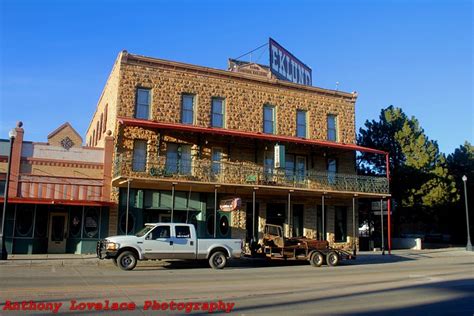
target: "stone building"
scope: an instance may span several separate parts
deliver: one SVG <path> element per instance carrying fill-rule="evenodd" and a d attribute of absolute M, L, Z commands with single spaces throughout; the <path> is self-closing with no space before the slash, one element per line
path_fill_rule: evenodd
<path fill-rule="evenodd" d="M 69 123 L 65 123 L 48 135 L 46 143 L 25 141 L 22 123 L 15 128 L 16 136 L 13 141 L 5 229 L 6 246 L 9 254 L 44 253 L 94 253 L 97 241 L 101 238 L 108 236 L 109 207 L 114 204 L 110 199 L 111 183 L 111 155 L 106 155 L 105 151 L 112 152 L 113 138 L 104 134 L 103 141 L 105 149 L 82 146 L 82 138 Z M 0 202 L 4 203 L 4 196 L 8 159 L 10 148 L 10 140 L 0 139 Z"/>
<path fill-rule="evenodd" d="M 119 206 L 110 209 L 109 232 L 120 234 L 137 231 L 145 222 L 168 221 L 195 223 L 200 237 L 260 238 L 266 223 L 282 225 L 287 235 L 304 236 L 329 240 L 333 246 L 353 246 L 354 227 L 357 221 L 356 198 L 369 198 L 378 199 L 388 196 L 388 177 L 357 176 L 355 168 L 355 153 L 360 150 L 382 155 L 387 153 L 355 145 L 355 105 L 357 94 L 306 86 L 278 80 L 268 73 L 268 67 L 229 60 L 229 70 L 221 70 L 135 55 L 124 51 L 119 54 L 100 98 L 86 135 L 88 146 L 102 147 L 105 143 L 104 134 L 107 129 L 113 132 L 112 198 Z M 241 200 L 241 207 L 231 212 L 219 211 L 219 204 L 228 199 Z M 126 218 L 127 200 L 129 206 L 128 228 Z"/>

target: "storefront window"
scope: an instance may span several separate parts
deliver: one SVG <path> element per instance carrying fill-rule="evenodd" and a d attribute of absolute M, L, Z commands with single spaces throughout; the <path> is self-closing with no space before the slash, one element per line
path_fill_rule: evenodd
<path fill-rule="evenodd" d="M 99 227 L 99 209 L 97 208 L 89 208 L 85 211 L 84 222 L 84 237 L 87 238 L 96 238 L 98 237 Z"/>
<path fill-rule="evenodd" d="M 209 215 L 207 219 L 207 233 L 210 235 L 214 235 L 214 215 Z"/>
<path fill-rule="evenodd" d="M 36 217 L 35 230 L 35 237 L 46 238 L 47 236 L 47 227 L 49 214 L 48 211 L 49 206 L 47 205 L 37 205 L 36 208 L 36 212 L 35 219 Z"/>
<path fill-rule="evenodd" d="M 120 223 L 120 229 L 122 234 L 125 234 L 126 232 L 126 215 L 124 212 L 121 216 Z M 130 213 L 129 212 L 128 221 L 128 234 L 130 234 L 134 229 L 134 218 L 132 214 Z"/>
<path fill-rule="evenodd" d="M 71 237 L 79 238 L 81 237 L 82 217 L 82 207 L 80 208 L 73 208 L 71 209 L 70 218 L 69 229 L 69 233 Z"/>
<path fill-rule="evenodd" d="M 227 236 L 227 235 L 229 232 L 229 222 L 227 216 L 223 215 L 222 215 L 219 222 L 219 229 L 222 236 Z"/>
<path fill-rule="evenodd" d="M 34 216 L 34 211 L 35 205 L 31 204 L 32 205 L 20 205 L 17 207 L 15 223 L 15 236 L 22 237 L 32 237 L 33 226 Z"/>

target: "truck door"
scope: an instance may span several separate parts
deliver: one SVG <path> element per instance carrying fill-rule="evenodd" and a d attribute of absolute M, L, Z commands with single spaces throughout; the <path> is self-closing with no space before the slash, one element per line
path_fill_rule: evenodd
<path fill-rule="evenodd" d="M 175 225 L 174 230 L 175 228 L 175 233 L 172 238 L 173 242 L 174 250 L 175 255 L 174 258 L 179 259 L 195 259 L 196 249 L 196 236 L 191 235 L 191 230 L 189 226 L 185 225 Z"/>
<path fill-rule="evenodd" d="M 145 257 L 148 259 L 174 259 L 174 250 L 173 241 L 171 237 L 171 225 L 159 225 L 152 230 L 144 241 L 143 245 L 145 252 Z"/>

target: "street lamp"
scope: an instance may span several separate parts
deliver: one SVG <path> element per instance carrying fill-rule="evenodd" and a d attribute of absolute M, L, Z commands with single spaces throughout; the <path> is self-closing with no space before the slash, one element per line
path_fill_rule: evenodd
<path fill-rule="evenodd" d="M 5 222 L 7 207 L 8 200 L 9 182 L 10 178 L 11 160 L 13 145 L 15 139 L 17 134 L 15 129 L 11 129 L 9 133 L 10 145 L 9 151 L 7 171 L 5 183 L 4 198 L 2 217 L 0 228 L 0 245 L 1 243 L 0 250 L 0 260 L 7 260 L 8 255 L 5 242 Z"/>
<path fill-rule="evenodd" d="M 467 243 L 466 250 L 469 251 L 473 251 L 471 242 L 470 237 L 469 221 L 468 208 L 468 202 L 466 184 L 467 180 L 467 176 L 465 175 L 464 174 L 462 178 L 464 185 L 464 191 L 465 201 L 466 215 L 467 233 Z"/>

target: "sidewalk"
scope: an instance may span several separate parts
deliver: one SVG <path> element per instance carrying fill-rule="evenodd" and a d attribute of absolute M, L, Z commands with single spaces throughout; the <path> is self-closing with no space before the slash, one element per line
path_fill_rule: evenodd
<path fill-rule="evenodd" d="M 24 267 L 39 266 L 113 266 L 113 260 L 99 260 L 95 254 L 23 254 L 21 255 L 9 255 L 7 261 L 0 261 L 0 268 L 3 266 L 20 266 Z M 386 251 L 384 256 L 379 252 L 368 251 L 358 252 L 356 260 L 347 262 L 347 264 L 366 264 L 389 263 L 404 261 L 418 260 L 422 258 L 427 259 L 433 259 L 441 257 L 472 256 L 474 264 L 474 252 L 466 252 L 465 248 L 448 248 L 417 250 L 393 250 L 391 255 Z M 260 259 L 243 259 L 232 262 L 236 266 L 244 266 L 265 265 L 266 260 Z M 174 260 L 167 260 L 165 261 L 143 261 L 138 264 L 142 266 L 153 265 L 165 265 Z"/>
<path fill-rule="evenodd" d="M 19 254 L 17 255 L 9 255 L 8 260 L 4 261 L 0 261 L 0 267 L 5 265 L 12 266 L 49 266 L 94 265 L 98 266 L 114 264 L 111 260 L 99 260 L 95 254 L 23 254 Z"/>

